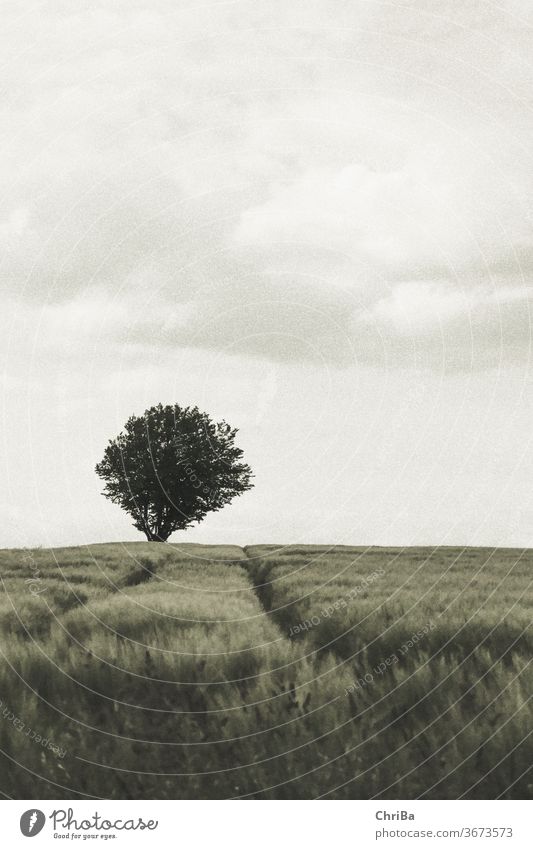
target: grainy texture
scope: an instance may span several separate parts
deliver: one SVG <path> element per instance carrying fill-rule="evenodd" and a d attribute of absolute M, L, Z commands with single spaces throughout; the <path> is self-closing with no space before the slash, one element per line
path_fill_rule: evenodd
<path fill-rule="evenodd" d="M 0 733 L 2 792 L 15 798 L 103 797 L 108 798 L 305 798 L 527 797 L 531 796 L 532 726 L 529 616 L 525 596 L 529 588 L 533 555 L 531 551 L 468 549 L 365 549 L 319 546 L 249 546 L 177 546 L 129 543 L 66 549 L 0 552 L 3 593 L 0 615 L 2 648 Z"/>

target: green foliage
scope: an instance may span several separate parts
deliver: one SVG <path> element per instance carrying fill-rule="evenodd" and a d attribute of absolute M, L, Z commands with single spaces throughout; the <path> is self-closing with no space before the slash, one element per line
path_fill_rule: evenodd
<path fill-rule="evenodd" d="M 160 404 L 145 411 L 144 415 L 129 418 L 122 433 L 108 443 L 102 461 L 96 465 L 96 472 L 105 482 L 104 495 L 131 515 L 134 527 L 143 532 L 150 541 L 166 541 L 173 532 L 199 522 L 210 512 L 219 510 L 234 498 L 252 487 L 250 467 L 241 461 L 243 451 L 233 444 L 237 432 L 224 421 L 216 423 L 196 407 L 183 408 L 176 404 L 164 406 Z"/>

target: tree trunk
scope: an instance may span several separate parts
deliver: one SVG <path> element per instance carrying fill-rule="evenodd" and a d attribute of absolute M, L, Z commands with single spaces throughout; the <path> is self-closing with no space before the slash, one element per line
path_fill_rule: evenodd
<path fill-rule="evenodd" d="M 161 542 L 165 543 L 167 540 L 169 535 L 161 535 L 156 531 L 152 531 L 148 529 L 145 529 L 144 532 L 146 536 L 148 541 L 153 542 Z"/>

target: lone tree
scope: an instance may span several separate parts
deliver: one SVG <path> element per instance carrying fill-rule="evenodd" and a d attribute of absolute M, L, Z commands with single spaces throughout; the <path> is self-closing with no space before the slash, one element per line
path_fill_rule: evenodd
<path fill-rule="evenodd" d="M 252 488 L 250 467 L 241 461 L 243 452 L 233 444 L 237 430 L 232 428 L 224 421 L 216 423 L 196 407 L 164 406 L 160 404 L 145 411 L 144 415 L 129 418 L 122 433 L 108 443 L 102 461 L 96 465 L 96 472 L 105 482 L 104 495 L 127 511 L 134 520 L 134 527 L 143 532 L 149 541 L 166 541 L 175 530 L 184 529 L 201 520 L 210 512 L 219 510 L 235 497 Z"/>

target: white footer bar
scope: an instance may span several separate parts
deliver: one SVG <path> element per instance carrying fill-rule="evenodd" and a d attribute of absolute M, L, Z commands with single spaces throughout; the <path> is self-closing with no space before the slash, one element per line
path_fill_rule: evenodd
<path fill-rule="evenodd" d="M 1 842 L 5 847 L 28 846 L 29 838 L 35 840 L 32 846 L 89 845 L 127 847 L 184 847 L 188 849 L 220 847 L 235 849 L 330 849 L 364 849 L 371 846 L 440 847 L 460 846 L 529 849 L 533 848 L 532 802 L 528 801 L 329 801 L 117 801 L 12 800 L 0 802 Z"/>

